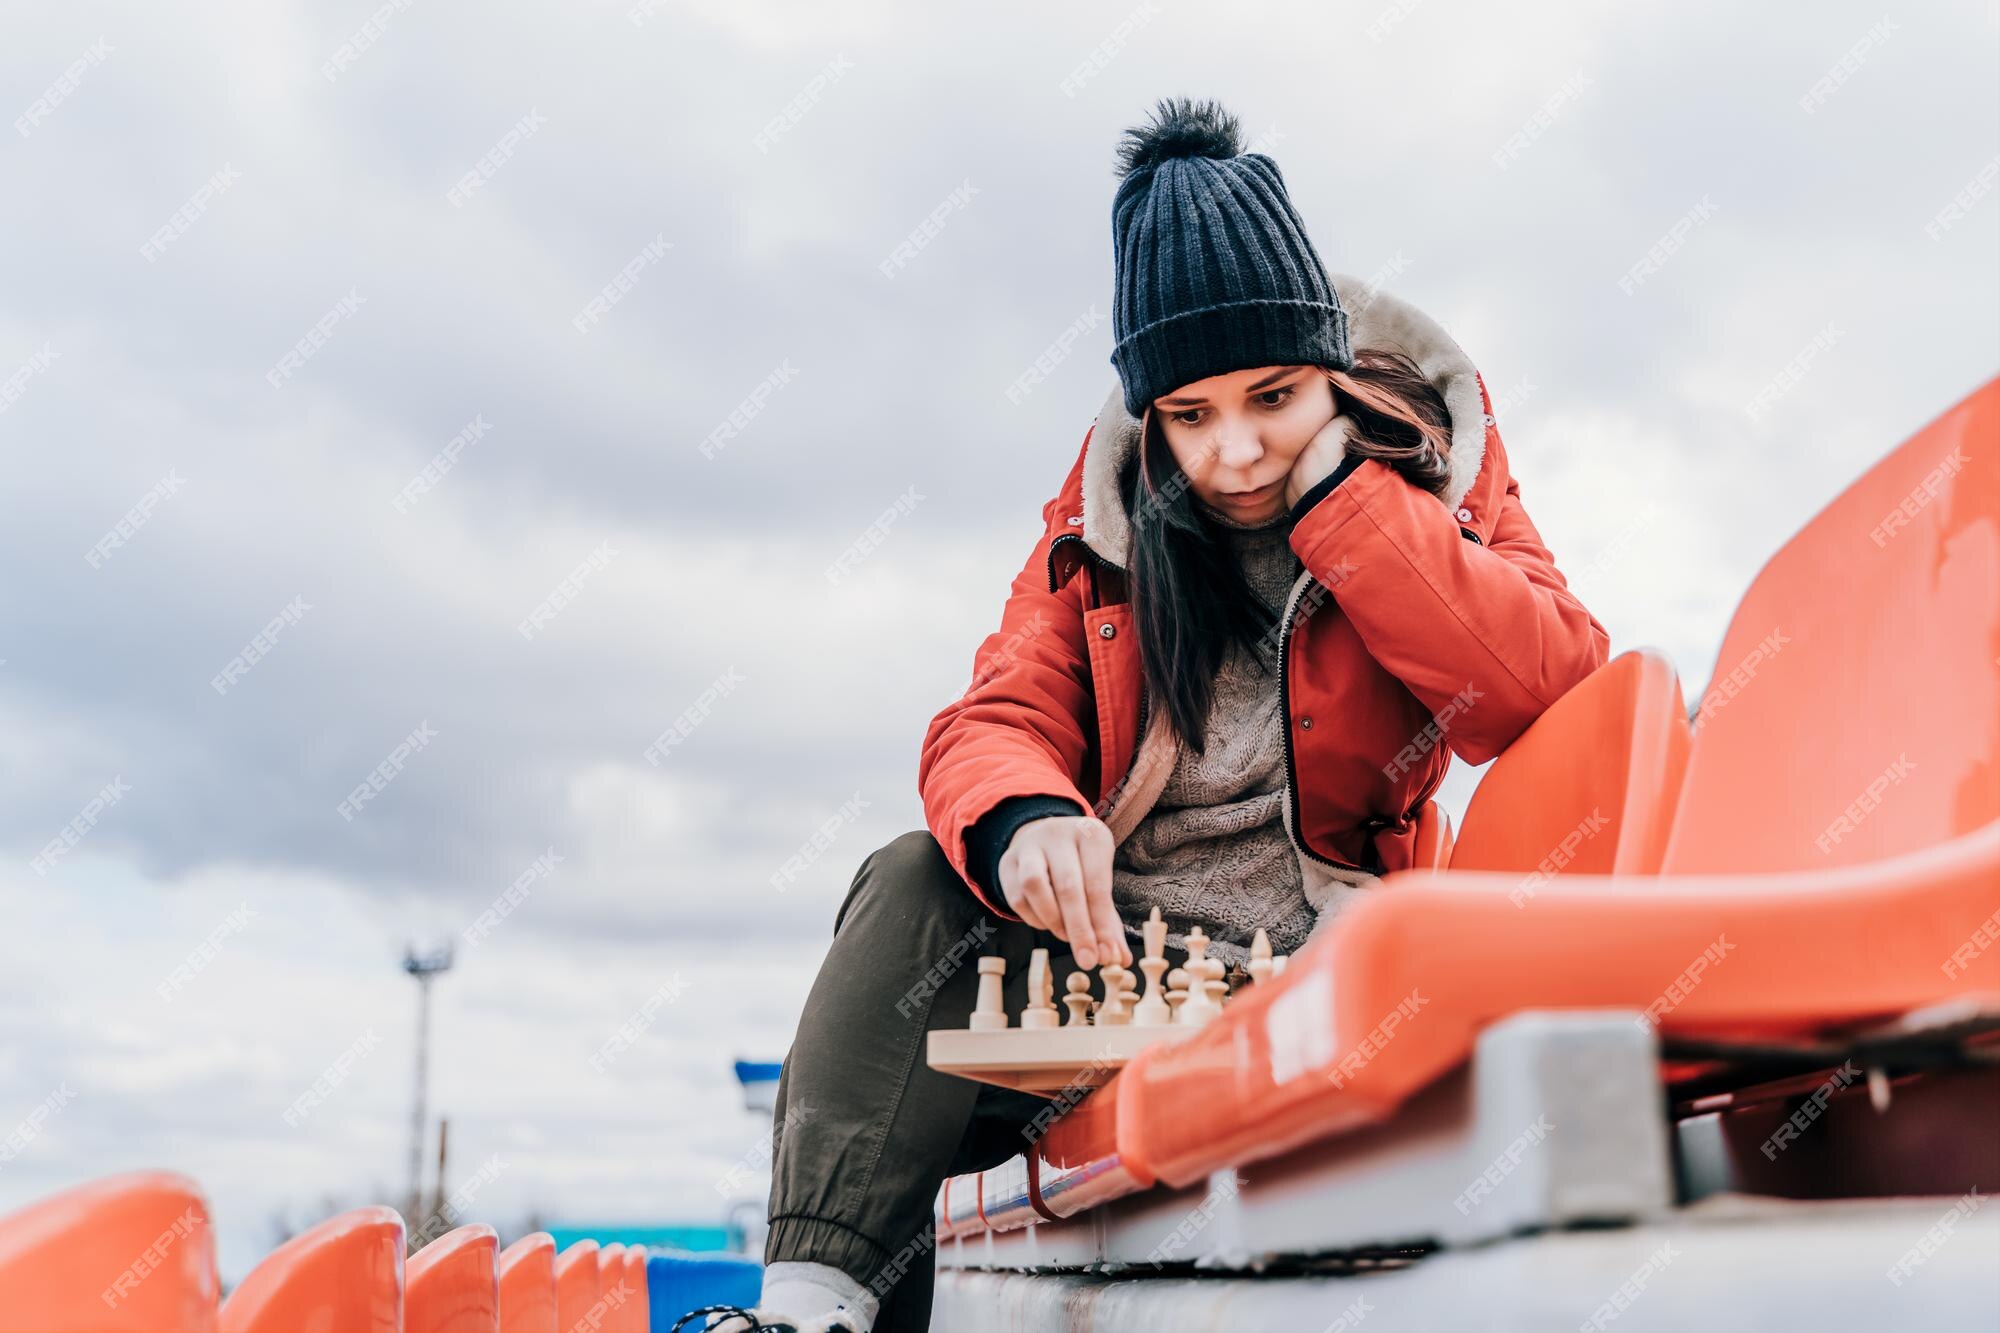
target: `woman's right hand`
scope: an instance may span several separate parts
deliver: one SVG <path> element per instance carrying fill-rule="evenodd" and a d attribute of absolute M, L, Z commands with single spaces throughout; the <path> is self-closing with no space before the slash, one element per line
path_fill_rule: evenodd
<path fill-rule="evenodd" d="M 1070 944 L 1076 965 L 1087 970 L 1114 961 L 1129 968 L 1133 958 L 1112 898 L 1112 868 L 1115 839 L 1104 821 L 1090 816 L 1048 816 L 1031 820 L 1017 830 L 998 863 L 1000 886 L 1007 906 L 1029 926 L 1053 933 Z"/>

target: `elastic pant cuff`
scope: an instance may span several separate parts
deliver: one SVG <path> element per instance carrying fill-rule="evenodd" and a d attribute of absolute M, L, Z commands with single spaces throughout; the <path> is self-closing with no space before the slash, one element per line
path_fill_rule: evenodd
<path fill-rule="evenodd" d="M 882 1275 L 890 1255 L 886 1248 L 844 1224 L 802 1213 L 771 1217 L 765 1245 L 765 1263 L 802 1262 L 825 1264 L 847 1273 L 863 1289 L 873 1291 L 873 1283 Z"/>

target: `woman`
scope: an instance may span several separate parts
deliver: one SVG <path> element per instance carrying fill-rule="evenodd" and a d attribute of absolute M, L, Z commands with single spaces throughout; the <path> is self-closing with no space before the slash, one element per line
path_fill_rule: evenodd
<path fill-rule="evenodd" d="M 928 824 L 869 855 L 851 886 L 780 1081 L 765 1286 L 757 1311 L 733 1312 L 718 1328 L 913 1330 L 929 1327 L 932 1206 L 941 1180 L 1019 1155 L 1045 1124 L 1042 1100 L 932 1072 L 922 1058 L 930 1027 L 964 1027 L 977 991 L 973 955 L 1006 957 L 1008 1011 L 1022 1007 L 1029 951 L 1050 946 L 1056 973 L 1132 960 L 1139 923 L 1158 905 L 1175 962 L 1196 923 L 1214 940 L 1209 956 L 1241 962 L 1258 927 L 1288 953 L 1385 873 L 1413 864 L 1414 820 L 1456 755 L 1483 764 L 1608 657 L 1608 635 L 1567 588 L 1520 502 L 1478 372 L 1440 326 L 1402 300 L 1324 271 L 1270 157 L 1240 153 L 1237 121 L 1217 105 L 1170 99 L 1122 142 L 1115 208 L 1114 390 L 1090 431 L 963 695 L 932 720 L 922 745 L 918 779 Z"/>

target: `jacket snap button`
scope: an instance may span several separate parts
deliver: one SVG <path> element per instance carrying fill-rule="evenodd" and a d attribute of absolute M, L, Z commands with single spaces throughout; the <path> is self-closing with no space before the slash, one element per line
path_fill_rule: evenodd
<path fill-rule="evenodd" d="M 1116 632 L 1116 627 L 1112 624 L 1107 622 L 1101 625 L 1099 632 L 1101 637 L 1108 639 L 1113 638 Z"/>
<path fill-rule="evenodd" d="M 1313 725 L 1313 719 L 1309 716 L 1305 716 L 1300 719 L 1300 728 L 1306 730 L 1310 730 Z"/>
<path fill-rule="evenodd" d="M 1084 522 L 1081 516 L 1071 516 L 1066 520 L 1069 525 L 1074 526 L 1079 526 Z"/>
<path fill-rule="evenodd" d="M 1469 508 L 1461 507 L 1457 511 L 1457 518 L 1462 522 L 1469 522 L 1473 520 L 1473 515 Z"/>

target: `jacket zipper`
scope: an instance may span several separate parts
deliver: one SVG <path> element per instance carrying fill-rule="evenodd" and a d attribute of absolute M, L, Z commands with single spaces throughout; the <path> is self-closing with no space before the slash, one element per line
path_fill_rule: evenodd
<path fill-rule="evenodd" d="M 1145 683 L 1142 672 L 1139 688 L 1141 697 L 1133 751 L 1126 770 L 1128 777 L 1135 766 L 1147 732 L 1147 724 L 1150 701 L 1150 692 Z"/>
<path fill-rule="evenodd" d="M 1082 542 L 1082 537 L 1075 533 L 1065 533 L 1053 540 L 1047 554 L 1047 579 L 1051 595 L 1057 591 L 1055 568 L 1056 553 L 1064 543 L 1072 541 Z M 1087 557 L 1105 564 L 1086 544 L 1085 550 Z"/>

